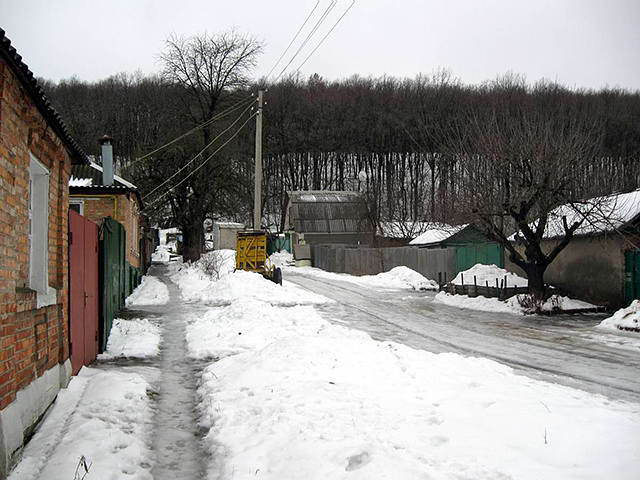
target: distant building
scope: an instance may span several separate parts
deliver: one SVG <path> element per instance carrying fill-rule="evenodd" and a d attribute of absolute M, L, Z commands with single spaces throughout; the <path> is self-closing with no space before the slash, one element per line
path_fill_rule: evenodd
<path fill-rule="evenodd" d="M 375 234 L 375 229 L 369 217 L 367 207 L 364 196 L 357 192 L 335 191 L 289 191 L 286 196 L 285 221 L 285 230 L 292 230 L 298 235 L 304 235 L 304 239 L 307 244 L 331 244 L 372 245 Z"/>
<path fill-rule="evenodd" d="M 0 435 L 0 478 L 4 478 L 18 459 L 21 448 L 62 387 L 67 386 L 71 373 L 69 334 L 68 210 L 69 203 L 67 186 L 73 164 L 80 165 L 88 163 L 87 157 L 70 135 L 60 117 L 52 107 L 32 73 L 0 28 Z"/>
<path fill-rule="evenodd" d="M 211 241 L 214 250 L 227 249 L 231 249 L 235 250 L 236 246 L 236 233 L 245 229 L 245 225 L 241 223 L 231 222 L 213 222 L 212 228 Z"/>

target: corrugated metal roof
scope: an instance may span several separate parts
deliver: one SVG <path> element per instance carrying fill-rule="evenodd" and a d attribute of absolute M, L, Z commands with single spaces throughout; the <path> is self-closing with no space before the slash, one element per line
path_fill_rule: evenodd
<path fill-rule="evenodd" d="M 36 106 L 47 122 L 61 140 L 71 155 L 72 164 L 87 164 L 89 161 L 87 155 L 70 134 L 66 125 L 58 113 L 53 107 L 33 74 L 12 45 L 10 39 L 6 37 L 4 29 L 0 28 L 0 55 L 5 59 L 25 88 L 34 102 Z"/>
<path fill-rule="evenodd" d="M 287 217 L 286 224 L 297 232 L 304 233 L 370 233 L 374 230 L 369 218 L 366 203 L 363 195 L 357 192 L 331 191 L 293 191 L 287 193 L 288 199 L 286 213 Z"/>

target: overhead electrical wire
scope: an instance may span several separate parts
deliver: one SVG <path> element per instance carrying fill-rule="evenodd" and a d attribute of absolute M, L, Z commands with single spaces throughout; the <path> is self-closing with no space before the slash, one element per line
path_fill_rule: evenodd
<path fill-rule="evenodd" d="M 171 180 L 177 176 L 180 172 L 187 168 L 193 163 L 214 143 L 223 135 L 233 127 L 242 117 L 249 109 L 253 107 L 252 102 L 240 114 L 227 128 L 222 131 L 210 142 L 201 150 L 188 162 L 167 179 L 163 182 L 157 186 L 151 191 L 145 195 L 142 199 L 148 198 L 150 196 Z"/>
<path fill-rule="evenodd" d="M 249 100 L 254 101 L 253 95 L 244 98 L 235 104 L 231 106 L 202 123 L 196 126 L 165 144 L 146 154 L 131 161 L 131 163 L 137 162 L 145 159 L 159 152 L 203 128 L 224 117 L 230 113 L 240 108 L 248 102 Z"/>
<path fill-rule="evenodd" d="M 318 29 L 325 20 L 330 12 L 331 12 L 337 3 L 337 0 L 332 0 L 328 7 L 324 11 L 311 30 L 296 51 L 289 61 L 278 75 L 273 81 L 274 83 L 278 81 L 282 76 L 287 69 L 292 63 L 313 36 Z"/>
<path fill-rule="evenodd" d="M 323 44 L 326 39 L 346 15 L 354 5 L 356 2 L 356 0 L 352 0 L 352 2 L 349 6 L 343 13 L 331 28 L 320 41 L 317 45 L 299 66 L 294 73 L 294 75 L 299 72 L 302 67 L 322 44 Z"/>
<path fill-rule="evenodd" d="M 266 77 L 268 79 L 289 50 L 298 37 L 317 8 L 319 6 L 320 0 L 316 0 L 316 4 L 315 5 L 307 16 L 303 23 L 298 30 L 286 48 L 273 66 L 269 72 Z"/>
<path fill-rule="evenodd" d="M 239 133 L 247 124 L 250 120 L 256 116 L 258 112 L 256 111 L 250 115 L 229 139 L 228 139 L 210 155 L 203 162 L 180 181 L 174 185 L 166 191 L 161 195 L 155 199 L 155 201 L 143 209 L 143 211 L 149 209 L 159 202 L 163 198 L 167 195 L 174 189 L 178 187 L 194 174 L 202 168 L 210 160 L 223 148 L 232 140 L 236 137 Z"/>

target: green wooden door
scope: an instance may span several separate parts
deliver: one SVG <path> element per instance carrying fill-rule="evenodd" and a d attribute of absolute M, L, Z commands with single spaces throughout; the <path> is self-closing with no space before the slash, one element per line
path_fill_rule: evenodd
<path fill-rule="evenodd" d="M 625 275 L 624 284 L 625 302 L 628 306 L 634 299 L 640 298 L 640 251 L 635 250 L 625 252 Z"/>
<path fill-rule="evenodd" d="M 472 267 L 476 264 L 482 264 L 489 265 L 493 264 L 504 269 L 504 260 L 503 249 L 498 243 L 479 243 L 460 245 L 455 247 L 456 265 L 456 274 Z"/>

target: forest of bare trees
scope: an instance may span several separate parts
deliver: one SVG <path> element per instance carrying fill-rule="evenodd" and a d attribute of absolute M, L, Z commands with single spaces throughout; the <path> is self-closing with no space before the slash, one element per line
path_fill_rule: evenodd
<path fill-rule="evenodd" d="M 398 222 L 407 238 L 419 233 L 420 222 L 437 221 L 456 223 L 478 219 L 479 209 L 487 210 L 487 201 L 499 212 L 490 221 L 505 217 L 505 188 L 517 191 L 513 176 L 517 160 L 528 155 L 533 160 L 524 167 L 530 186 L 549 175 L 557 189 L 555 196 L 546 196 L 544 210 L 568 200 L 639 188 L 640 172 L 640 93 L 611 88 L 597 91 L 569 89 L 549 82 L 529 83 L 513 74 L 479 86 L 466 85 L 444 71 L 409 79 L 353 77 L 329 82 L 316 74 L 307 79 L 288 78 L 271 85 L 263 81 L 258 85 L 266 89 L 264 115 L 264 218 L 278 227 L 286 190 L 307 189 L 359 190 L 366 193 L 374 223 Z M 228 128 L 242 111 L 236 111 L 210 124 L 198 141 L 192 135 L 149 157 L 138 159 L 258 89 L 245 78 L 215 91 L 202 86 L 187 87 L 165 70 L 163 75 L 120 74 L 91 84 L 77 79 L 46 83 L 46 90 L 86 152 L 97 153 L 96 139 L 107 132 L 115 138 L 119 168 L 133 178 L 145 196 L 194 157 L 211 138 Z M 208 217 L 248 222 L 252 215 L 253 125 L 251 121 L 215 155 L 216 160 L 181 185 L 184 197 L 210 194 L 196 209 Z M 200 162 L 196 163 L 145 199 L 158 222 L 175 220 L 183 207 L 171 202 L 172 194 L 156 200 Z M 527 221 L 541 213 L 537 205 L 528 212 Z M 202 216 L 188 209 L 186 214 L 198 222 Z M 518 220 L 507 214 L 511 231 Z M 366 172 L 365 182 L 357 180 L 360 171 Z M 502 148 L 499 160 L 494 155 L 497 147 Z M 215 108 L 198 103 L 210 100 Z"/>

